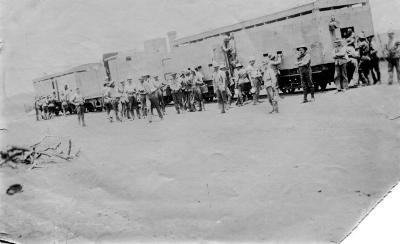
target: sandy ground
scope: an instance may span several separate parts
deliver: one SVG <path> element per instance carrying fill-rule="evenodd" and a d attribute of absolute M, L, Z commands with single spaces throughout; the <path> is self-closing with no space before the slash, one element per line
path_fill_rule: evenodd
<path fill-rule="evenodd" d="M 315 103 L 300 104 L 301 95 L 288 96 L 280 101 L 281 114 L 269 115 L 270 105 L 266 102 L 256 106 L 250 105 L 229 110 L 227 114 L 219 114 L 216 104 L 207 104 L 207 111 L 177 115 L 171 106 L 165 119 L 149 124 L 145 120 L 107 123 L 104 113 L 86 114 L 88 128 L 79 127 L 75 116 L 60 117 L 49 121 L 35 122 L 32 117 L 9 124 L 7 132 L 2 132 L 4 144 L 30 144 L 39 140 L 46 134 L 69 136 L 82 150 L 80 158 L 71 162 L 48 165 L 44 168 L 31 170 L 2 168 L 0 190 L 1 208 L 0 231 L 23 243 L 100 243 L 141 241 L 220 241 L 336 243 L 342 240 L 365 214 L 397 183 L 400 177 L 400 120 L 389 120 L 400 113 L 399 85 L 357 88 L 337 95 L 332 91 L 317 94 Z M 12 196 L 5 195 L 6 188 L 13 183 L 23 184 L 24 192 Z"/>

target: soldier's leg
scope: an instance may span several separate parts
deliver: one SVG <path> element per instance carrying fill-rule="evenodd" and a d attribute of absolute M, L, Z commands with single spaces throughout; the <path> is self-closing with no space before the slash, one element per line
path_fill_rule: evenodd
<path fill-rule="evenodd" d="M 379 59 L 374 59 L 373 62 L 373 68 L 376 74 L 377 82 L 375 83 L 380 83 L 381 81 L 381 75 L 379 63 L 380 63 Z"/>
<path fill-rule="evenodd" d="M 82 109 L 81 110 L 81 114 L 82 126 L 85 127 L 86 126 L 84 116 L 85 110 L 84 105 L 81 105 Z"/>
<path fill-rule="evenodd" d="M 151 96 L 150 95 L 151 102 L 154 107 L 155 107 L 160 118 L 161 119 L 163 119 L 163 115 L 162 110 L 160 104 L 160 102 L 157 95 L 156 94 Z"/>
<path fill-rule="evenodd" d="M 342 75 L 341 73 L 343 86 L 342 88 L 347 90 L 349 87 L 348 82 L 347 69 L 347 65 L 345 62 L 342 66 L 341 71 Z"/>
<path fill-rule="evenodd" d="M 275 111 L 274 106 L 273 97 L 274 93 L 273 95 L 273 90 L 271 86 L 268 86 L 266 89 L 268 100 L 270 104 L 273 108 L 270 112 L 271 113 L 273 113 Z"/>
<path fill-rule="evenodd" d="M 308 101 L 307 98 L 307 87 L 308 89 L 306 79 L 304 73 L 305 72 L 300 71 L 300 76 L 301 84 L 303 92 L 303 102 L 307 102 Z"/>
<path fill-rule="evenodd" d="M 116 99 L 113 105 L 114 113 L 115 113 L 115 117 L 117 121 L 121 121 L 120 117 L 119 116 L 119 99 Z"/>
<path fill-rule="evenodd" d="M 179 105 L 177 96 L 177 92 L 175 91 L 173 91 L 171 95 L 172 95 L 173 100 L 174 104 L 174 106 L 178 114 L 180 113 L 179 109 Z"/>
<path fill-rule="evenodd" d="M 400 83 L 400 59 L 396 59 L 395 66 L 397 73 L 397 78 L 399 85 Z"/>
<path fill-rule="evenodd" d="M 133 106 L 133 97 L 131 96 L 128 97 L 127 110 L 127 119 L 134 119 Z"/>
<path fill-rule="evenodd" d="M 314 85 L 312 78 L 312 71 L 311 69 L 307 72 L 307 76 L 308 88 L 310 89 L 311 99 L 315 99 L 314 94 L 315 90 Z"/>
<path fill-rule="evenodd" d="M 337 91 L 341 91 L 341 69 L 339 65 L 335 64 L 335 69 L 334 78 Z"/>
<path fill-rule="evenodd" d="M 160 103 L 160 106 L 164 114 L 165 112 L 165 104 L 164 99 L 163 90 L 159 90 L 158 94 L 158 98 Z"/>

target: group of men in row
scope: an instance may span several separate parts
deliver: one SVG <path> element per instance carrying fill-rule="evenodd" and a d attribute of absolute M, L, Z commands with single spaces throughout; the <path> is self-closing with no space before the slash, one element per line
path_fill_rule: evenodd
<path fill-rule="evenodd" d="M 60 94 L 60 98 L 61 104 L 57 104 L 59 103 L 55 93 L 54 92 L 52 97 L 51 95 L 45 96 L 35 96 L 34 107 L 37 121 L 42 120 L 47 120 L 53 118 L 56 114 L 56 107 L 60 105 L 62 109 L 60 112 L 65 116 L 68 111 L 71 115 L 73 112 L 77 112 L 80 116 L 79 117 L 79 122 L 82 126 L 86 126 L 84 122 L 83 114 L 84 106 L 84 99 L 79 90 L 79 87 L 74 94 L 71 89 L 68 89 L 68 86 L 65 86 L 65 90 Z"/>
<path fill-rule="evenodd" d="M 122 121 L 123 118 L 134 120 L 135 117 L 139 118 L 148 118 L 149 122 L 152 122 L 153 110 L 155 108 L 161 120 L 166 113 L 165 108 L 164 95 L 171 93 L 177 113 L 179 114 L 185 111 L 192 112 L 205 110 L 205 105 L 202 93 L 207 92 L 207 88 L 201 71 L 201 67 L 196 67 L 194 70 L 190 69 L 179 74 L 175 73 L 170 74 L 169 79 L 165 82 L 160 81 L 158 76 L 150 76 L 150 74 L 144 74 L 139 78 L 138 83 L 134 83 L 132 78 L 128 77 L 125 84 L 124 80 L 117 84 L 113 81 L 108 81 L 107 77 L 104 85 L 103 96 L 104 106 L 106 109 L 108 119 L 112 122 L 114 116 L 117 121 Z"/>
<path fill-rule="evenodd" d="M 348 31 L 348 37 L 345 39 L 336 39 L 334 42 L 335 46 L 333 52 L 333 57 L 335 61 L 335 82 L 337 89 L 337 93 L 349 89 L 349 83 L 353 83 L 354 86 L 363 85 L 361 86 L 366 86 L 374 84 L 381 84 L 381 74 L 379 64 L 380 60 L 377 53 L 377 49 L 374 38 L 374 35 L 366 36 L 363 32 L 356 36 L 350 28 Z M 389 41 L 384 48 L 384 56 L 388 62 L 388 67 L 389 77 L 388 84 L 393 84 L 393 70 L 395 67 L 399 78 L 400 76 L 399 64 L 400 52 L 400 41 L 394 41 L 394 32 L 390 31 L 388 34 Z M 370 75 L 372 75 L 373 83 L 371 82 Z"/>

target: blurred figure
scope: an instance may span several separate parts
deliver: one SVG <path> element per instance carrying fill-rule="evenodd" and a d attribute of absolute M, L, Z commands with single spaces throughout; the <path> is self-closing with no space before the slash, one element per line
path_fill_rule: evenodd
<path fill-rule="evenodd" d="M 280 72 L 282 62 L 283 54 L 281 51 L 278 51 L 276 55 L 269 55 L 269 61 L 270 65 L 274 72 L 277 80 L 277 84 L 278 88 L 284 87 L 282 83 L 281 85 Z"/>
<path fill-rule="evenodd" d="M 269 112 L 272 113 L 277 113 L 279 112 L 278 105 L 278 100 L 279 96 L 278 89 L 278 84 L 276 74 L 273 68 L 269 57 L 267 57 L 265 61 L 264 73 L 263 78 L 269 102 L 273 109 Z"/>
<path fill-rule="evenodd" d="M 358 52 L 356 52 L 354 45 L 355 45 L 354 42 L 347 42 L 346 51 L 348 57 L 347 68 L 347 72 L 348 80 L 349 84 L 353 84 L 356 86 L 358 86 L 359 81 L 358 68 L 358 62 L 359 56 Z"/>
<path fill-rule="evenodd" d="M 103 102 L 105 110 L 106 110 L 107 118 L 110 122 L 113 122 L 113 118 L 111 114 L 111 112 L 113 109 L 113 104 L 112 106 L 113 101 L 112 100 L 111 91 L 109 86 L 109 82 L 108 81 L 105 81 L 104 85 L 103 83 Z"/>
<path fill-rule="evenodd" d="M 242 106 L 243 105 L 246 98 L 245 89 L 246 91 L 246 85 L 248 86 L 250 85 L 250 81 L 248 80 L 246 71 L 241 63 L 237 63 L 236 66 L 234 73 L 235 89 L 237 90 L 237 94 L 238 98 L 237 103 L 238 106 Z"/>
<path fill-rule="evenodd" d="M 141 106 L 141 114 L 144 119 L 147 115 L 147 106 L 146 91 L 144 85 L 144 83 L 146 75 L 144 75 L 139 78 L 139 83 L 137 87 L 137 91 L 138 93 L 139 99 Z"/>
<path fill-rule="evenodd" d="M 73 96 L 72 99 L 72 103 L 75 105 L 78 117 L 78 123 L 83 127 L 85 127 L 86 126 L 84 118 L 85 109 L 84 106 L 84 98 L 80 92 L 79 88 L 76 88 L 76 92 Z"/>
<path fill-rule="evenodd" d="M 389 72 L 388 84 L 392 86 L 393 82 L 394 69 L 396 69 L 398 81 L 400 85 L 400 61 L 399 63 L 400 57 L 400 51 L 399 46 L 400 48 L 400 42 L 394 40 L 394 35 L 395 35 L 394 31 L 389 31 L 388 34 L 388 42 L 385 46 L 384 51 L 385 56 L 388 63 L 388 74 Z"/>
<path fill-rule="evenodd" d="M 371 72 L 374 83 L 372 84 L 381 84 L 381 76 L 379 64 L 379 58 L 377 54 L 378 50 L 374 39 L 374 35 L 371 35 L 367 37 L 367 41 L 369 42 L 369 48 L 371 61 L 370 62 L 371 67 Z"/>
<path fill-rule="evenodd" d="M 220 70 L 220 65 L 216 63 L 214 64 L 213 65 L 214 69 L 213 78 L 213 82 L 214 92 L 217 98 L 219 106 L 221 110 L 221 113 L 225 113 L 226 96 L 226 76 L 225 72 Z"/>
<path fill-rule="evenodd" d="M 187 70 L 185 74 L 185 95 L 184 93 L 186 103 L 185 107 L 187 111 L 193 112 L 195 111 L 193 103 L 194 102 L 193 85 L 193 80 L 194 78 L 192 74 L 191 70 Z"/>
<path fill-rule="evenodd" d="M 340 92 L 348 89 L 347 65 L 348 60 L 347 51 L 345 47 L 344 47 L 342 43 L 342 39 L 338 39 L 334 41 L 335 47 L 333 51 L 333 58 L 335 62 L 335 71 L 334 78 L 336 86 L 337 92 Z"/>
<path fill-rule="evenodd" d="M 140 115 L 138 101 L 138 96 L 137 92 L 136 87 L 133 83 L 132 78 L 129 78 L 127 79 L 128 83 L 126 86 L 126 90 L 128 98 L 128 102 L 127 115 L 128 119 L 130 119 L 134 120 L 135 116 L 135 110 L 136 112 L 137 118 L 140 119 Z"/>
<path fill-rule="evenodd" d="M 68 109 L 68 104 L 66 94 L 65 95 L 62 91 L 60 98 L 61 100 L 61 104 L 63 116 L 66 116 L 66 113 Z"/>
<path fill-rule="evenodd" d="M 255 104 L 259 103 L 259 95 L 262 82 L 262 75 L 259 67 L 256 67 L 256 61 L 254 57 L 251 57 L 249 61 L 249 65 L 247 66 L 246 71 L 248 75 L 249 79 L 251 83 L 251 91 L 253 94 L 253 105 L 257 105 Z"/>
<path fill-rule="evenodd" d="M 197 102 L 199 105 L 199 111 L 202 111 L 204 106 L 202 93 L 201 88 L 204 84 L 203 78 L 202 74 L 195 69 L 195 71 L 193 71 L 194 81 L 193 91 L 194 95 L 194 102 Z M 195 105 L 193 104 L 194 109 L 196 109 Z"/>
<path fill-rule="evenodd" d="M 120 113 L 121 119 L 128 118 L 128 106 L 129 100 L 128 102 L 128 97 L 125 86 L 125 82 L 123 79 L 120 83 L 120 85 L 118 88 L 118 92 L 120 95 L 120 103 L 119 101 L 120 107 Z"/>
<path fill-rule="evenodd" d="M 369 77 L 370 69 L 370 61 L 371 61 L 369 48 L 369 44 L 367 41 L 364 33 L 361 33 L 358 38 L 358 46 L 360 59 L 359 66 L 359 71 L 360 79 L 363 85 L 367 85 L 367 86 L 371 84 Z"/>
<path fill-rule="evenodd" d="M 306 103 L 309 102 L 307 98 L 309 90 L 311 94 L 311 101 L 315 101 L 314 94 L 314 85 L 312 81 L 311 59 L 311 55 L 307 52 L 308 48 L 304 45 L 302 45 L 296 48 L 297 52 L 297 60 L 296 64 L 299 70 L 299 71 L 303 93 L 304 98 L 302 103 Z"/>
<path fill-rule="evenodd" d="M 178 114 L 180 114 L 184 109 L 182 101 L 182 86 L 179 80 L 176 76 L 178 75 L 176 73 L 172 73 L 171 76 L 172 76 L 170 81 L 169 86 L 171 90 L 171 93 L 173 100 L 175 108 Z"/>
<path fill-rule="evenodd" d="M 109 85 L 109 92 L 110 92 L 112 108 L 114 112 L 116 121 L 122 122 L 122 121 L 119 116 L 119 102 L 121 95 L 120 93 L 119 95 L 118 89 L 116 86 L 114 81 L 110 81 Z"/>
<path fill-rule="evenodd" d="M 43 115 L 43 119 L 46 120 L 47 120 L 49 115 L 48 114 L 49 112 L 48 107 L 49 101 L 47 96 L 44 96 L 43 101 L 42 99 Z"/>
<path fill-rule="evenodd" d="M 146 77 L 142 84 L 146 95 L 146 103 L 148 111 L 153 107 L 155 107 L 159 116 L 161 120 L 163 119 L 163 115 L 161 110 L 160 103 L 158 99 L 158 96 L 157 91 L 161 88 L 157 86 L 150 80 L 150 76 L 146 76 Z M 152 121 L 153 114 L 151 113 L 149 114 L 148 115 L 148 122 L 151 123 Z"/>
<path fill-rule="evenodd" d="M 35 113 L 37 122 L 38 121 L 39 121 L 40 108 L 39 103 L 39 97 L 37 96 L 35 96 L 34 105 Z"/>
<path fill-rule="evenodd" d="M 166 114 L 165 106 L 164 95 L 164 87 L 166 84 L 159 80 L 159 76 L 154 76 L 154 79 L 151 81 L 153 82 L 155 86 L 159 88 L 156 94 L 158 98 L 160 107 L 164 115 Z"/>

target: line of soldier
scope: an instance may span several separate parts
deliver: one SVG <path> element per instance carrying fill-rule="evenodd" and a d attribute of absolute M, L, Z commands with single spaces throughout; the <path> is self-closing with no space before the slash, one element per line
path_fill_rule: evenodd
<path fill-rule="evenodd" d="M 164 83 L 159 80 L 158 76 L 151 76 L 148 74 L 143 74 L 139 79 L 139 83 L 134 83 L 131 77 L 126 78 L 127 85 L 123 79 L 118 86 L 114 81 L 110 81 L 106 78 L 103 91 L 103 100 L 109 121 L 113 123 L 114 119 L 121 122 L 123 118 L 134 120 L 135 116 L 139 119 L 147 117 L 149 122 L 152 122 L 153 110 L 155 108 L 161 120 L 166 114 L 164 96 L 167 92 L 171 93 L 178 115 L 184 111 L 188 111 L 192 112 L 205 110 L 203 94 L 205 85 L 200 65 L 193 70 L 189 69 L 183 72 L 177 77 L 177 73 L 170 74 L 170 78 Z"/>
<path fill-rule="evenodd" d="M 85 126 L 84 117 L 84 98 L 80 92 L 79 88 L 76 88 L 76 92 L 72 94 L 72 90 L 68 90 L 68 88 L 66 85 L 65 91 L 60 94 L 61 106 L 61 113 L 65 116 L 68 110 L 71 115 L 74 110 L 78 115 L 78 121 L 80 125 Z M 53 118 L 56 114 L 56 107 L 58 102 L 55 93 L 53 93 L 53 96 L 47 95 L 49 96 L 37 96 L 35 99 L 34 105 L 36 116 L 36 121 L 43 120 L 47 120 Z"/>
<path fill-rule="evenodd" d="M 380 60 L 377 54 L 377 48 L 374 39 L 374 35 L 366 36 L 363 32 L 356 36 L 350 28 L 348 31 L 348 37 L 345 39 L 336 39 L 334 42 L 335 46 L 333 52 L 333 57 L 335 61 L 335 83 L 337 88 L 337 92 L 346 91 L 349 87 L 349 83 L 359 86 L 360 85 L 365 86 L 381 84 L 381 74 L 379 64 Z M 397 72 L 397 76 L 400 77 L 400 66 L 399 62 L 400 54 L 400 41 L 394 41 L 394 32 L 389 30 L 388 35 L 389 41 L 385 46 L 383 51 L 384 57 L 388 63 L 388 68 L 389 78 L 388 83 L 389 85 L 393 84 L 393 72 L 395 67 Z M 372 83 L 369 75 L 371 74 L 374 83 Z"/>

